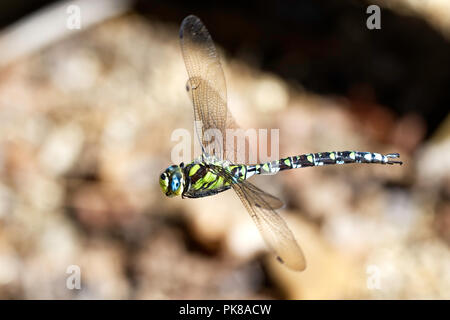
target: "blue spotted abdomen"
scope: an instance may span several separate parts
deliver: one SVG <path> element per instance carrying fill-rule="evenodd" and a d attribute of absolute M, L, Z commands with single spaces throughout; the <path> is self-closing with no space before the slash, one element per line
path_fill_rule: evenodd
<path fill-rule="evenodd" d="M 397 153 L 384 155 L 379 153 L 352 151 L 335 151 L 331 152 L 313 153 L 289 157 L 274 161 L 261 164 L 251 165 L 247 166 L 246 178 L 256 174 L 274 174 L 282 170 L 327 165 L 353 163 L 360 163 L 397 164 L 403 164 L 399 161 L 391 160 L 400 157 Z"/>

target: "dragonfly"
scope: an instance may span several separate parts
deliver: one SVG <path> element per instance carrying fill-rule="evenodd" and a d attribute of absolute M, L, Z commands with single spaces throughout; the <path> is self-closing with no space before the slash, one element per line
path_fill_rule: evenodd
<path fill-rule="evenodd" d="M 196 135 L 201 144 L 202 154 L 188 164 L 171 165 L 160 175 L 159 183 L 163 193 L 168 197 L 197 198 L 210 196 L 233 189 L 252 218 L 265 242 L 280 262 L 292 270 L 303 271 L 306 267 L 306 259 L 293 233 L 276 210 L 284 206 L 280 199 L 262 190 L 247 180 L 254 175 L 272 175 L 285 170 L 327 165 L 357 163 L 402 164 L 397 153 L 383 154 L 371 152 L 349 151 L 335 151 L 297 155 L 263 163 L 251 164 L 234 163 L 228 159 L 233 156 L 235 160 L 237 151 L 230 148 L 225 139 L 227 129 L 238 128 L 227 106 L 227 92 L 224 74 L 218 54 L 213 41 L 207 29 L 198 17 L 191 15 L 183 19 L 180 29 L 179 35 L 182 54 L 188 74 L 186 89 L 192 102 L 196 126 Z M 214 140 L 206 133 L 212 130 L 221 134 Z"/>

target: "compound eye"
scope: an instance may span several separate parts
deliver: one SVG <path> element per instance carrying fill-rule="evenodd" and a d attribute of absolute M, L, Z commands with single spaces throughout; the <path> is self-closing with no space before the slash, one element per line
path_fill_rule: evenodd
<path fill-rule="evenodd" d="M 180 185 L 179 179 L 176 177 L 174 177 L 171 183 L 171 187 L 172 191 L 174 191 L 178 190 L 178 189 Z"/>
<path fill-rule="evenodd" d="M 161 180 L 165 180 L 166 176 L 165 173 L 162 173 L 160 177 Z"/>

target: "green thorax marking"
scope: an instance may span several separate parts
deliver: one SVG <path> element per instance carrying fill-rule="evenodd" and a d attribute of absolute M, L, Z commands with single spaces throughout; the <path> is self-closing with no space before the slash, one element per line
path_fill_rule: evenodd
<path fill-rule="evenodd" d="M 247 167 L 244 165 L 224 165 L 224 162 L 220 161 L 199 162 L 198 160 L 194 160 L 185 167 L 185 173 L 187 176 L 190 184 L 189 188 L 190 192 L 203 191 L 223 191 L 229 188 L 232 183 L 236 183 L 245 179 L 246 177 Z M 227 179 L 218 174 L 223 169 L 235 179 Z"/>

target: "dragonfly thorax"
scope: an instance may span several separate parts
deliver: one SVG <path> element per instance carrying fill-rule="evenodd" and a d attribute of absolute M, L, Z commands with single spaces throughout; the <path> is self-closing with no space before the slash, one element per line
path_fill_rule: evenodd
<path fill-rule="evenodd" d="M 183 170 L 184 164 L 182 163 L 179 165 L 173 165 L 167 168 L 161 175 L 159 181 L 162 191 L 166 196 L 171 197 L 178 196 L 182 194 L 184 189 L 184 174 Z"/>

